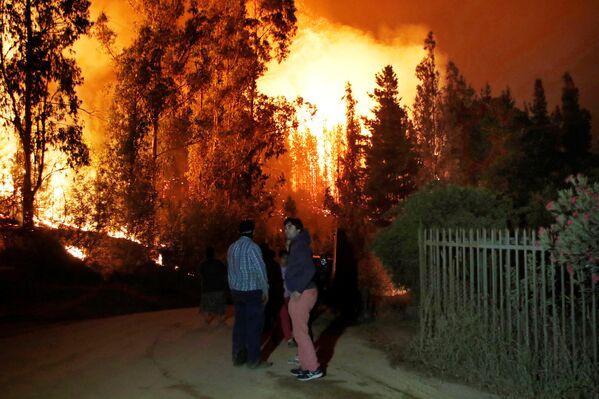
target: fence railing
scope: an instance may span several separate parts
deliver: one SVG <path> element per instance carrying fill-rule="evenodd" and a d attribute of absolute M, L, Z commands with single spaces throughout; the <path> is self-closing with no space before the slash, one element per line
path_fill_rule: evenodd
<path fill-rule="evenodd" d="M 535 231 L 480 230 L 450 229 L 424 229 L 419 232 L 420 280 L 420 333 L 421 345 L 425 345 L 427 340 L 443 333 L 439 320 L 467 311 L 476 314 L 483 322 L 487 333 L 515 348 L 527 347 L 542 368 L 547 369 L 563 364 L 564 352 L 574 362 L 589 361 L 596 366 L 599 362 L 598 347 L 599 343 L 597 310 L 599 297 L 599 284 L 593 284 L 589 276 L 552 262 L 548 253 L 541 248 Z"/>

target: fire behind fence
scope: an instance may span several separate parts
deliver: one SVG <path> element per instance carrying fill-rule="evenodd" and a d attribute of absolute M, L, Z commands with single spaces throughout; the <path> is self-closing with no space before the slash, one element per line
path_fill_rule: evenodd
<path fill-rule="evenodd" d="M 458 321 L 460 312 L 473 312 L 482 321 L 484 330 L 494 338 L 506 343 L 505 347 L 517 349 L 525 347 L 530 351 L 539 369 L 547 371 L 564 365 L 564 353 L 572 366 L 589 361 L 595 369 L 599 364 L 598 351 L 597 311 L 599 296 L 599 284 L 593 284 L 590 276 L 551 262 L 548 252 L 540 247 L 535 231 L 442 229 L 426 229 L 420 231 L 419 240 L 421 305 L 420 310 L 420 345 L 424 346 L 430 340 L 443 333 L 441 319 L 446 320 L 449 315 L 459 315 L 453 319 Z"/>

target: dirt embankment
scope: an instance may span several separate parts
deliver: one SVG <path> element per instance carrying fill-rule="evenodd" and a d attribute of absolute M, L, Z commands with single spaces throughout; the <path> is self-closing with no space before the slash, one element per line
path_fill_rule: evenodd
<path fill-rule="evenodd" d="M 150 260 L 148 252 L 143 246 L 131 241 L 103 236 L 97 233 L 87 233 L 68 230 L 44 229 L 28 232 L 12 227 L 3 226 L 0 230 L 0 323 L 12 322 L 33 323 L 83 319 L 196 305 L 199 301 L 199 285 L 196 279 L 184 272 L 167 267 L 160 267 Z M 82 260 L 75 257 L 65 250 L 69 245 L 81 248 L 93 248 L 85 252 L 91 255 Z"/>

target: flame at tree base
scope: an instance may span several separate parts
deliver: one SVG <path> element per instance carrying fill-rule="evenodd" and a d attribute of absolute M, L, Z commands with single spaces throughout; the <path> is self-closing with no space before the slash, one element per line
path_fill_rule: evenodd
<path fill-rule="evenodd" d="M 67 245 L 66 247 L 65 245 L 65 250 L 73 256 L 81 260 L 85 260 L 87 256 L 84 250 L 75 246 Z"/>

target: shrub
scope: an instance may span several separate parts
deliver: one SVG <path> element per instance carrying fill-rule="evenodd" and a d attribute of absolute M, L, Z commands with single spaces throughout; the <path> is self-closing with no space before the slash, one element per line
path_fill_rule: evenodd
<path fill-rule="evenodd" d="M 378 233 L 375 238 L 372 247 L 373 251 L 381 260 L 391 275 L 394 283 L 411 288 L 413 293 L 417 295 L 419 276 L 418 253 L 418 230 L 420 225 L 424 228 L 435 227 L 458 228 L 504 228 L 507 224 L 508 216 L 511 212 L 511 205 L 509 201 L 488 190 L 450 185 L 437 184 L 415 193 L 408 198 L 394 210 L 399 214 L 392 224 Z"/>
<path fill-rule="evenodd" d="M 539 234 L 542 245 L 551 251 L 553 261 L 566 266 L 567 271 L 581 284 L 586 285 L 589 281 L 593 284 L 599 283 L 599 240 L 596 239 L 599 235 L 599 183 L 589 183 L 588 179 L 580 174 L 576 176 L 569 176 L 566 180 L 572 187 L 558 192 L 558 199 L 548 203 L 545 208 L 555 217 L 555 222 L 547 229 L 541 229 Z"/>

